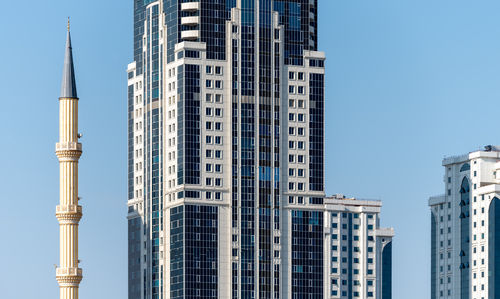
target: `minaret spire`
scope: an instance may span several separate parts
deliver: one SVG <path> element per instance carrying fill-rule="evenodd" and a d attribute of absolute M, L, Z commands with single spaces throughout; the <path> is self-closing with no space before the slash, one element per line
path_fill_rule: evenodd
<path fill-rule="evenodd" d="M 60 299 L 78 299 L 79 291 L 79 285 L 82 278 L 82 270 L 79 266 L 78 241 L 78 230 L 79 222 L 82 216 L 82 208 L 78 203 L 78 162 L 82 152 L 82 145 L 78 141 L 79 136 L 78 131 L 78 100 L 76 90 L 69 26 L 68 22 L 68 28 L 65 57 L 61 90 L 61 94 L 59 100 L 59 141 L 56 145 L 56 154 L 59 160 L 60 176 L 60 203 L 56 208 L 56 216 L 59 222 L 60 240 L 60 244 L 59 248 L 60 256 L 59 266 L 56 270 L 56 278 L 59 284 L 60 292 Z"/>
<path fill-rule="evenodd" d="M 74 65 L 73 60 L 71 40 L 70 31 L 70 22 L 68 17 L 66 48 L 64 64 L 63 68 L 63 72 L 61 89 L 61 93 L 60 97 L 69 98 L 77 98 L 77 93 L 75 77 Z"/>

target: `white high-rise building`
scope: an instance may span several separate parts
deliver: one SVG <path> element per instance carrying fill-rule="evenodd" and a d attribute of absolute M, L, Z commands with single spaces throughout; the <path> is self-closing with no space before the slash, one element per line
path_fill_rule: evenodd
<path fill-rule="evenodd" d="M 499 290 L 495 290 L 496 286 L 500 287 L 500 280 L 496 273 L 500 266 L 500 250 L 496 250 L 500 245 L 500 238 L 495 228 L 500 222 L 500 208 L 495 206 L 499 205 L 500 191 L 500 147 L 486 146 L 484 150 L 476 151 L 464 155 L 445 158 L 442 164 L 445 168 L 444 182 L 446 194 L 429 198 L 431 218 L 431 299 L 444 298 L 476 299 L 499 298 Z"/>
<path fill-rule="evenodd" d="M 372 298 L 387 299 L 392 298 L 392 239 L 394 235 L 394 228 L 380 228 L 380 212 L 382 205 L 381 201 L 346 198 L 340 194 L 333 197 L 325 198 L 324 208 L 325 226 L 325 236 L 326 240 L 324 266 L 328 271 L 329 284 L 325 284 L 325 293 L 329 294 L 331 298 Z M 292 227 L 292 231 L 296 229 Z"/>

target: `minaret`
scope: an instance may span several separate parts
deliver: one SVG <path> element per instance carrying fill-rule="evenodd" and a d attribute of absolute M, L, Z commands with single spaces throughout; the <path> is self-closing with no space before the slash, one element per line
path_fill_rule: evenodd
<path fill-rule="evenodd" d="M 78 299 L 78 292 L 79 284 L 82 279 L 82 269 L 79 268 L 78 249 L 78 225 L 82 215 L 82 208 L 78 203 L 78 162 L 82 152 L 82 146 L 78 141 L 78 100 L 75 79 L 69 24 L 68 19 L 68 27 L 65 57 L 61 90 L 61 94 L 59 98 L 59 141 L 56 145 L 56 153 L 59 160 L 60 170 L 60 204 L 56 208 L 56 216 L 59 222 L 60 230 L 60 262 L 59 266 L 56 270 L 56 276 L 60 289 L 60 299 Z"/>

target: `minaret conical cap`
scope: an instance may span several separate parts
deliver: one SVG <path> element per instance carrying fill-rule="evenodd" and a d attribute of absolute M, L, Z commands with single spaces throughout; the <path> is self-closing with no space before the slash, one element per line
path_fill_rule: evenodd
<path fill-rule="evenodd" d="M 65 58 L 64 62 L 63 73 L 60 98 L 77 98 L 77 92 L 76 85 L 74 68 L 72 52 L 71 40 L 69 28 L 69 22 L 68 24 L 68 28 L 66 46 Z"/>

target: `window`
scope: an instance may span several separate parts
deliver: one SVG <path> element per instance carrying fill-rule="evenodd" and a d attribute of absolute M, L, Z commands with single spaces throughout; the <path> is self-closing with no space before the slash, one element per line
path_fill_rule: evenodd
<path fill-rule="evenodd" d="M 289 148 L 292 149 L 294 148 L 294 141 L 289 141 Z"/>
<path fill-rule="evenodd" d="M 222 137 L 220 136 L 216 136 L 215 139 L 215 144 L 220 145 L 222 144 Z"/>
<path fill-rule="evenodd" d="M 215 164 L 215 172 L 216 172 L 220 173 L 222 170 L 222 165 L 220 164 Z"/>
<path fill-rule="evenodd" d="M 215 153 L 215 158 L 220 159 L 222 158 L 222 151 L 220 150 L 216 150 Z"/>
<path fill-rule="evenodd" d="M 215 116 L 220 117 L 222 116 L 222 109 L 220 108 L 216 108 L 215 111 Z"/>
<path fill-rule="evenodd" d="M 212 108 L 208 107 L 206 109 L 206 115 L 208 116 L 212 116 Z"/>
<path fill-rule="evenodd" d="M 206 192 L 206 199 L 211 199 L 212 198 L 211 194 L 212 196 L 211 192 Z"/>
<path fill-rule="evenodd" d="M 222 101 L 222 95 L 218 94 L 216 94 L 215 97 L 215 102 L 217 103 L 221 103 Z"/>
<path fill-rule="evenodd" d="M 289 190 L 293 190 L 294 188 L 294 183 L 293 182 L 289 182 Z"/>
<path fill-rule="evenodd" d="M 298 100 L 298 108 L 305 108 L 304 104 L 304 100 Z"/>
<path fill-rule="evenodd" d="M 295 114 L 293 113 L 289 113 L 289 121 L 294 121 L 295 119 Z"/>
<path fill-rule="evenodd" d="M 212 94 L 206 94 L 206 102 L 212 102 Z"/>
<path fill-rule="evenodd" d="M 303 189 L 304 191 L 304 184 L 300 182 L 297 184 L 298 190 L 302 191 Z"/>
<path fill-rule="evenodd" d="M 215 181 L 215 186 L 221 186 L 222 184 L 222 179 L 220 178 L 216 178 Z"/>
<path fill-rule="evenodd" d="M 212 122 L 206 122 L 206 130 L 212 130 Z"/>
<path fill-rule="evenodd" d="M 298 176 L 300 177 L 304 177 L 304 169 L 300 169 L 299 167 L 298 172 Z"/>
<path fill-rule="evenodd" d="M 220 122 L 216 122 L 215 125 L 215 130 L 219 130 L 218 131 L 222 130 L 222 123 Z"/>
<path fill-rule="evenodd" d="M 303 136 L 304 134 L 304 128 L 299 127 L 298 130 L 298 135 Z"/>
<path fill-rule="evenodd" d="M 297 146 L 298 149 L 304 149 L 304 142 L 302 141 L 298 141 Z"/>
<path fill-rule="evenodd" d="M 293 127 L 289 127 L 289 135 L 294 135 L 295 133 L 295 128 Z"/>
<path fill-rule="evenodd" d="M 207 144 L 211 144 L 212 142 L 212 136 L 211 135 L 207 135 L 206 138 L 206 142 Z"/>
<path fill-rule="evenodd" d="M 206 185 L 211 186 L 212 184 L 212 178 L 206 178 Z"/>
<path fill-rule="evenodd" d="M 200 52 L 198 51 L 190 50 L 186 50 L 185 52 L 185 56 L 189 58 L 200 58 Z"/>
<path fill-rule="evenodd" d="M 221 193 L 220 192 L 216 192 L 215 195 L 215 199 L 217 200 L 221 200 Z"/>
<path fill-rule="evenodd" d="M 206 88 L 212 88 L 213 87 L 212 84 L 212 80 L 206 80 Z"/>
<path fill-rule="evenodd" d="M 206 158 L 212 158 L 212 150 L 208 149 L 206 151 Z"/>
<path fill-rule="evenodd" d="M 300 163 L 304 163 L 304 155 L 298 155 L 297 158 L 297 162 Z"/>
<path fill-rule="evenodd" d="M 289 168 L 289 176 L 294 176 L 295 174 L 295 169 L 293 168 Z"/>
<path fill-rule="evenodd" d="M 212 170 L 212 164 L 206 164 L 206 170 L 207 172 L 211 172 Z"/>
<path fill-rule="evenodd" d="M 304 87 L 302 86 L 298 86 L 298 93 L 300 94 L 304 94 Z"/>
<path fill-rule="evenodd" d="M 291 85 L 289 87 L 289 93 L 291 94 L 295 93 L 295 86 Z"/>
<path fill-rule="evenodd" d="M 290 101 L 289 99 L 289 107 L 293 107 L 291 108 L 295 107 L 295 102 L 292 98 Z"/>
<path fill-rule="evenodd" d="M 213 70 L 213 67 L 211 66 L 206 66 L 206 73 L 208 74 L 212 74 Z"/>
<path fill-rule="evenodd" d="M 220 66 L 215 66 L 215 72 L 217 75 L 221 75 L 222 73 L 222 67 Z"/>
<path fill-rule="evenodd" d="M 293 203 L 294 201 L 294 197 L 293 196 L 289 196 L 288 199 L 289 199 L 289 203 Z"/>
<path fill-rule="evenodd" d="M 295 156 L 293 155 L 289 155 L 289 162 L 291 163 L 295 162 L 294 161 Z"/>
<path fill-rule="evenodd" d="M 294 80 L 295 78 L 295 73 L 293 72 L 289 72 L 289 78 L 290 80 Z"/>
<path fill-rule="evenodd" d="M 298 114 L 298 121 L 300 122 L 304 122 L 304 114 Z"/>
<path fill-rule="evenodd" d="M 298 75 L 298 80 L 304 80 L 304 73 L 303 72 L 299 72 Z"/>
<path fill-rule="evenodd" d="M 220 89 L 222 88 L 222 81 L 220 80 L 216 80 L 215 83 L 215 88 Z"/>

